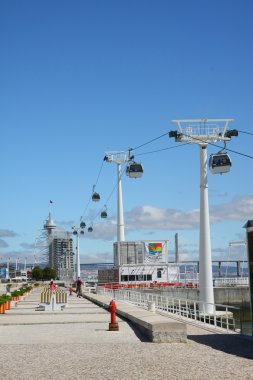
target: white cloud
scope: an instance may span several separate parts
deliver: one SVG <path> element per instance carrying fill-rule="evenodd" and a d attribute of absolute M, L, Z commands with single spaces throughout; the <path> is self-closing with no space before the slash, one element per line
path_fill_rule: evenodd
<path fill-rule="evenodd" d="M 66 226 L 69 227 L 71 227 L 76 223 L 72 220 L 63 220 L 59 221 L 56 221 L 56 225 Z"/>
<path fill-rule="evenodd" d="M 164 231 L 194 230 L 199 228 L 199 209 L 194 209 L 187 211 L 171 208 L 161 208 L 150 205 L 143 205 L 135 208 L 128 212 L 125 212 L 125 226 L 126 236 L 128 232 L 143 231 L 143 233 L 150 235 L 159 230 Z M 253 218 L 253 196 L 248 195 L 235 198 L 229 202 L 210 207 L 210 219 L 211 223 L 216 223 L 224 221 L 242 221 L 242 223 L 247 220 Z M 92 233 L 85 232 L 84 238 L 88 238 L 94 240 L 101 239 L 99 240 L 115 241 L 117 234 L 117 221 L 108 218 L 106 222 L 94 223 Z"/>
<path fill-rule="evenodd" d="M 4 229 L 0 229 L 0 237 L 16 237 L 19 235 L 15 232 L 10 230 Z"/>
<path fill-rule="evenodd" d="M 145 205 L 134 208 L 130 211 L 125 213 L 125 220 L 126 240 L 128 232 L 141 232 L 145 235 L 152 234 L 159 230 L 164 231 L 197 230 L 199 227 L 199 210 L 195 209 L 184 211 L 179 209 L 169 208 L 161 208 L 150 205 Z M 237 196 L 229 202 L 210 207 L 210 219 L 212 223 L 217 223 L 225 221 L 239 221 L 243 224 L 249 219 L 253 219 L 253 195 Z M 117 237 L 117 221 L 109 217 L 106 221 L 102 221 L 98 223 L 94 223 L 92 233 L 87 232 L 88 224 L 85 230 L 84 239 L 111 241 L 115 241 Z M 198 256 L 198 248 L 190 244 L 181 246 L 181 251 L 182 257 L 192 260 Z M 6 252 L 1 254 L 1 256 L 8 257 L 12 256 L 17 257 L 27 256 L 31 255 L 31 251 L 32 245 L 21 243 L 22 250 L 15 252 Z M 92 262 L 112 261 L 111 253 L 99 253 L 96 255 L 92 254 L 90 257 L 84 254 L 86 263 L 86 258 Z M 13 237 L 18 235 L 14 232 L 9 230 L 0 230 L 0 237 Z M 227 254 L 221 250 L 213 250 L 213 259 Z M 238 248 L 238 252 L 233 251 L 234 258 L 239 257 L 243 248 Z M 0 247 L 5 248 L 8 246 L 5 242 L 0 240 Z M 244 234 L 242 233 L 238 235 L 238 240 L 243 240 Z"/>
<path fill-rule="evenodd" d="M 0 239 L 0 248 L 5 248 L 9 246 L 4 240 Z"/>
<path fill-rule="evenodd" d="M 246 221 L 253 218 L 253 196 L 249 195 L 245 196 L 237 196 L 231 201 L 227 203 L 218 205 L 210 208 L 210 218 L 211 222 L 218 222 L 226 220 L 227 221 Z"/>
<path fill-rule="evenodd" d="M 80 253 L 80 257 L 81 263 L 112 263 L 113 261 L 113 256 L 112 252 L 100 252 L 96 253 L 93 253 L 89 255 L 90 254 L 84 254 Z"/>
<path fill-rule="evenodd" d="M 166 209 L 148 205 L 144 205 L 135 208 L 129 212 L 126 213 L 126 225 L 128 226 L 128 230 L 153 230 L 190 230 L 198 228 L 199 224 L 199 209 L 193 209 L 188 211 L 184 211 L 177 209 L 168 208 Z M 239 196 L 226 203 L 210 207 L 210 219 L 211 223 L 215 223 L 225 221 L 246 221 L 253 218 L 253 196 L 247 195 L 249 196 Z"/>
<path fill-rule="evenodd" d="M 97 223 L 93 225 L 93 231 L 88 233 L 87 228 L 89 227 L 88 224 L 85 230 L 85 234 L 82 236 L 86 239 L 88 238 L 93 240 L 96 239 L 105 240 L 112 241 L 110 240 L 115 240 L 117 233 L 117 225 L 115 220 L 109 220 L 105 223 Z"/>
<path fill-rule="evenodd" d="M 22 243 L 20 243 L 20 245 L 23 249 L 28 250 L 34 250 L 34 244 Z"/>
<path fill-rule="evenodd" d="M 161 230 L 173 230 L 190 229 L 194 229 L 198 227 L 199 221 L 199 210 L 195 209 L 185 212 L 180 210 L 174 209 L 164 209 L 149 205 L 145 205 L 134 208 L 132 211 L 126 213 L 126 222 L 129 227 L 129 230 L 134 230 L 138 229 L 140 230 L 145 229 L 152 230 L 150 229 Z"/>

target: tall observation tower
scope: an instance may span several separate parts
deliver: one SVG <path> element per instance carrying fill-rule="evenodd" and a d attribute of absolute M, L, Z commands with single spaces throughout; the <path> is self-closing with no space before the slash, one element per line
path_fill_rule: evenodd
<path fill-rule="evenodd" d="M 48 261 L 49 267 L 55 269 L 57 274 L 58 279 L 68 282 L 72 282 L 75 276 L 74 271 L 74 264 L 73 239 L 71 238 L 72 234 L 63 230 L 58 228 L 52 218 L 50 211 L 48 217 L 44 224 L 44 230 L 47 235 L 47 249 Z"/>
<path fill-rule="evenodd" d="M 44 226 L 44 231 L 46 232 L 47 238 L 47 253 L 48 263 L 51 268 L 54 268 L 54 261 L 52 249 L 52 244 L 54 233 L 54 232 L 56 229 L 56 225 L 53 220 L 51 214 L 50 210 L 49 213 L 48 217 L 45 222 L 43 228 Z"/>
<path fill-rule="evenodd" d="M 50 211 L 47 219 L 45 222 L 44 227 L 44 229 L 47 231 L 48 235 L 49 236 L 53 235 L 52 234 L 52 231 L 56 229 L 56 225 L 53 220 L 51 214 L 51 213 Z"/>

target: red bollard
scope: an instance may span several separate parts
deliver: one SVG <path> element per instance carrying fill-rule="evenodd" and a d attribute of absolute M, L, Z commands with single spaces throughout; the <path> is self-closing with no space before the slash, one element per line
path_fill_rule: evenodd
<path fill-rule="evenodd" d="M 116 304 L 114 300 L 113 299 L 110 303 L 109 310 L 111 314 L 111 323 L 109 323 L 109 331 L 119 331 L 119 327 L 117 322 L 116 321 Z"/>
<path fill-rule="evenodd" d="M 71 286 L 69 289 L 69 294 L 71 297 L 72 293 L 73 290 Z"/>

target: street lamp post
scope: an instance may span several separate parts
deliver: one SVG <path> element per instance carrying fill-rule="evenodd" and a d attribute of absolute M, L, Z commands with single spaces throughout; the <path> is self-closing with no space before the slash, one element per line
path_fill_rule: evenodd
<path fill-rule="evenodd" d="M 7 268 L 6 279 L 10 279 L 9 269 L 10 267 L 10 256 L 7 261 Z"/>
<path fill-rule="evenodd" d="M 18 266 L 19 258 L 16 258 L 16 267 L 15 268 L 17 272 L 18 270 Z"/>
<path fill-rule="evenodd" d="M 72 226 L 73 231 L 73 235 L 77 236 L 76 237 L 76 277 L 80 277 L 81 272 L 80 269 L 80 261 L 79 244 L 79 237 L 80 233 L 82 236 L 84 233 L 85 223 L 81 221 L 80 226 Z"/>

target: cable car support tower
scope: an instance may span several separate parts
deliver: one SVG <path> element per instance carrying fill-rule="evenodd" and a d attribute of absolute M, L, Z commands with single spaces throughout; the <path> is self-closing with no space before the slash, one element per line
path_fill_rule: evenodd
<path fill-rule="evenodd" d="M 228 130 L 228 124 L 234 120 L 232 119 L 196 119 L 194 120 L 173 120 L 171 121 L 177 125 L 177 131 L 169 131 L 169 137 L 174 137 L 176 142 L 190 143 L 199 145 L 200 151 L 200 217 L 199 240 L 199 298 L 201 311 L 207 313 L 213 314 L 215 312 L 214 307 L 214 298 L 212 274 L 211 241 L 210 236 L 209 202 L 208 197 L 207 164 L 207 144 L 213 144 L 218 141 L 223 141 L 225 146 L 226 142 L 230 140 L 232 136 L 238 136 L 238 130 Z"/>
<path fill-rule="evenodd" d="M 118 185 L 117 206 L 117 242 L 125 241 L 124 221 L 123 208 L 122 187 L 122 183 L 121 176 L 122 178 L 121 169 L 121 163 L 125 163 L 130 161 L 131 159 L 128 152 L 126 151 L 112 151 L 110 152 L 105 152 L 105 161 L 109 162 L 109 163 L 113 162 L 117 164 L 117 171 Z"/>

